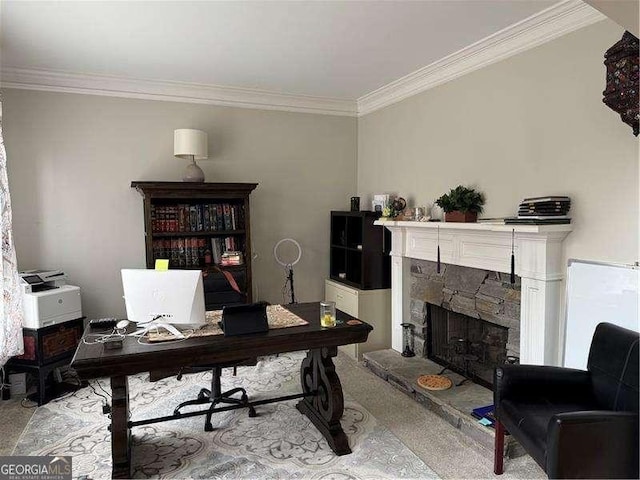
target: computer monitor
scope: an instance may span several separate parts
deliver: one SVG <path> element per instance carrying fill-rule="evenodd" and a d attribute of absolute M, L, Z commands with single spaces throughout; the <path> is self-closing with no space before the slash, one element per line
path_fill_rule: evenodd
<path fill-rule="evenodd" d="M 121 271 L 127 316 L 130 321 L 142 324 L 150 322 L 160 322 L 173 325 L 195 326 L 205 324 L 205 307 L 202 274 L 200 270 L 169 270 L 123 269 Z"/>

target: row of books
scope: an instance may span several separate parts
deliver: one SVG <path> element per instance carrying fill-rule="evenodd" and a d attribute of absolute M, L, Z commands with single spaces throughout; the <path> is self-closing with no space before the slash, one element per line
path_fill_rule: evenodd
<path fill-rule="evenodd" d="M 221 261 L 221 265 L 226 266 L 240 265 L 244 264 L 242 252 L 236 251 L 227 251 L 222 254 Z"/>
<path fill-rule="evenodd" d="M 548 196 L 546 197 L 538 197 L 526 198 L 519 204 L 517 216 L 504 218 L 487 218 L 477 220 L 481 223 L 504 224 L 527 224 L 534 225 L 557 224 L 567 224 L 571 223 L 571 219 L 568 214 L 571 207 L 571 201 L 569 197 L 565 196 Z"/>
<path fill-rule="evenodd" d="M 197 204 L 151 205 L 151 212 L 152 232 L 157 233 L 215 231 L 224 231 L 242 229 L 244 225 L 244 209 L 243 205 L 225 203 L 223 204 Z"/>
<path fill-rule="evenodd" d="M 571 201 L 569 197 L 563 196 L 557 196 L 553 197 L 541 197 L 524 199 L 520 205 L 518 211 L 518 217 L 537 217 L 541 218 L 556 217 L 567 217 L 571 207 Z"/>
<path fill-rule="evenodd" d="M 571 199 L 567 196 L 549 196 L 545 197 L 541 197 L 525 198 L 519 205 L 517 217 L 504 219 L 506 224 L 565 224 L 570 223 L 571 219 L 568 215 L 571 205 Z"/>
<path fill-rule="evenodd" d="M 175 268 L 192 267 L 205 267 L 213 264 L 222 265 L 243 265 L 243 258 L 241 251 L 244 247 L 240 239 L 230 236 L 228 237 L 218 237 L 209 239 L 202 237 L 190 237 L 153 240 L 152 245 L 154 262 L 157 259 L 169 259 L 170 266 Z M 228 260 L 230 256 L 232 260 Z"/>

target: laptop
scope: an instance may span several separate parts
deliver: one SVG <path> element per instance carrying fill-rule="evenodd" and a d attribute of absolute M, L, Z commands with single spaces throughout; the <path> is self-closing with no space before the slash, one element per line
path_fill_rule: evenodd
<path fill-rule="evenodd" d="M 266 311 L 266 303 L 255 303 L 245 305 L 227 306 L 223 308 L 222 315 L 222 320 L 220 324 L 225 336 L 233 336 L 260 333 L 264 333 L 269 330 Z"/>

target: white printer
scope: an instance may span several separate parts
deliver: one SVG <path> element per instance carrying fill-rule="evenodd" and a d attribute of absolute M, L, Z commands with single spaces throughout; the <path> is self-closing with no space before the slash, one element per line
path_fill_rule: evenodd
<path fill-rule="evenodd" d="M 23 303 L 24 317 L 23 328 L 38 329 L 43 327 L 57 324 L 82 317 L 81 296 L 79 287 L 66 284 L 66 274 L 59 270 L 32 270 L 19 273 L 23 292 Z"/>

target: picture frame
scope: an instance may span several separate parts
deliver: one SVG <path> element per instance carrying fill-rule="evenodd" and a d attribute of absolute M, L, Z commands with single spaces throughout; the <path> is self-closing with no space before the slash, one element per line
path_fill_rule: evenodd
<path fill-rule="evenodd" d="M 372 202 L 372 210 L 379 213 L 382 213 L 384 209 L 388 206 L 390 196 L 387 194 L 374 194 Z"/>

